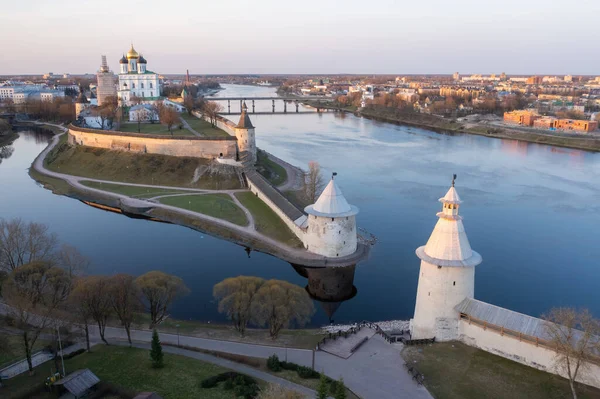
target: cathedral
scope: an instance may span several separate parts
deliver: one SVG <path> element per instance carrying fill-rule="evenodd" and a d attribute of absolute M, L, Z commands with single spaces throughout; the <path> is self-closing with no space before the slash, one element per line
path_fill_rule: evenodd
<path fill-rule="evenodd" d="M 118 77 L 118 97 L 121 104 L 126 106 L 131 105 L 131 98 L 134 96 L 140 97 L 145 102 L 149 102 L 158 100 L 160 96 L 160 91 L 159 76 L 154 72 L 147 70 L 147 62 L 145 58 L 134 49 L 133 44 L 130 50 L 120 59 L 120 71 Z"/>

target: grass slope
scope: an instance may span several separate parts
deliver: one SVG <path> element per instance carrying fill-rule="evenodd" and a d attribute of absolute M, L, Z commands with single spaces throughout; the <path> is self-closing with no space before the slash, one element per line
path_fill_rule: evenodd
<path fill-rule="evenodd" d="M 190 126 L 195 131 L 203 136 L 210 137 L 226 137 L 231 136 L 226 132 L 216 127 L 214 127 L 208 122 L 195 116 L 191 116 L 186 113 L 182 113 L 181 118 L 185 120 Z"/>
<path fill-rule="evenodd" d="M 46 167 L 53 171 L 84 177 L 128 183 L 214 189 L 236 189 L 241 187 L 234 167 L 213 163 L 209 160 L 189 157 L 176 157 L 154 154 L 140 154 L 81 146 L 71 146 L 65 142 L 66 137 L 61 137 L 61 141 L 48 155 L 45 161 Z M 194 175 L 197 168 L 204 170 L 199 179 L 194 183 Z"/>
<path fill-rule="evenodd" d="M 245 226 L 249 223 L 245 214 L 236 204 L 230 196 L 226 194 L 205 194 L 201 195 L 188 195 L 160 198 L 159 201 L 164 204 L 186 209 L 228 221 L 241 226 Z"/>
<path fill-rule="evenodd" d="M 287 173 L 285 169 L 280 165 L 269 158 L 267 154 L 263 151 L 259 150 L 257 153 L 257 171 L 275 186 L 279 186 L 287 181 Z"/>
<path fill-rule="evenodd" d="M 568 381 L 562 378 L 515 362 L 463 344 L 459 342 L 437 343 L 431 346 L 417 347 L 406 347 L 402 355 L 425 376 L 425 385 L 436 399 L 477 399 L 481 398 L 492 399 L 566 399 L 571 397 Z M 580 386 L 580 398 L 600 398 L 600 390 L 594 388 Z"/>
<path fill-rule="evenodd" d="M 293 247 L 300 247 L 303 245 L 299 240 L 280 218 L 263 201 L 258 198 L 251 192 L 234 193 L 238 200 L 249 210 L 253 217 L 255 222 L 256 230 L 261 233 L 276 240 Z"/>
<path fill-rule="evenodd" d="M 121 123 L 119 131 L 126 132 L 145 134 L 151 134 L 160 135 L 171 136 L 171 134 L 166 126 L 159 123 L 140 123 L 140 131 L 138 132 L 138 123 Z M 172 127 L 172 135 L 181 136 L 195 136 L 192 132 L 185 128 L 179 129 L 178 124 Z"/>
<path fill-rule="evenodd" d="M 155 369 L 151 367 L 148 350 L 124 347 L 97 345 L 92 349 L 92 353 L 86 353 L 65 361 L 66 372 L 70 372 L 87 367 L 103 381 L 137 392 L 151 391 L 156 392 L 166 399 L 194 399 L 198 398 L 215 399 L 230 399 L 234 397 L 233 393 L 216 387 L 211 389 L 202 389 L 199 382 L 206 378 L 227 371 L 221 367 L 190 358 L 164 353 L 165 369 Z M 1 389 L 2 398 L 11 399 L 20 397 L 31 385 L 41 383 L 50 373 L 53 362 L 47 362 L 36 369 L 36 374 L 31 377 L 25 374 L 7 381 L 7 386 Z M 35 396 L 37 398 L 54 398 L 49 395 Z M 26 394 L 28 398 L 33 397 Z"/>

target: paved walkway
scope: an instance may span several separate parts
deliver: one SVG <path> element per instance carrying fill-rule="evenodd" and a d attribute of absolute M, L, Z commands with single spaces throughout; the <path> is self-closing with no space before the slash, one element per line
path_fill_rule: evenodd
<path fill-rule="evenodd" d="M 187 121 L 183 118 L 180 118 L 180 120 L 186 129 L 192 133 L 196 136 L 200 136 L 198 137 L 204 136 L 193 129 L 191 127 Z"/>

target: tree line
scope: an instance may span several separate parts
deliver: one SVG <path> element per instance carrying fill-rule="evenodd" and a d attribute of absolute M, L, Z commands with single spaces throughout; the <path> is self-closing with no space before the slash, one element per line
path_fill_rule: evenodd
<path fill-rule="evenodd" d="M 26 223 L 19 219 L 0 220 L 0 294 L 6 305 L 6 315 L 21 332 L 22 342 L 30 372 L 34 371 L 31 356 L 36 341 L 44 331 L 56 329 L 60 325 L 74 325 L 80 327 L 85 335 L 87 350 L 90 351 L 89 330 L 90 325 L 97 325 L 102 342 L 108 343 L 105 337 L 105 330 L 110 320 L 117 319 L 126 332 L 128 340 L 131 346 L 131 326 L 139 313 L 146 312 L 150 315 L 149 327 L 153 328 L 165 319 L 173 301 L 190 291 L 180 278 L 158 271 L 150 271 L 138 277 L 121 273 L 111 276 L 86 276 L 84 272 L 89 264 L 88 260 L 74 248 L 66 245 L 60 245 L 55 234 L 50 233 L 47 226 L 34 222 Z"/>

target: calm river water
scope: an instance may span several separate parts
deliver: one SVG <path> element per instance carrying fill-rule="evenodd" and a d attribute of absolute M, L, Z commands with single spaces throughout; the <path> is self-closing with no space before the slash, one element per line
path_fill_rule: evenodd
<path fill-rule="evenodd" d="M 484 257 L 476 272 L 476 298 L 536 316 L 555 306 L 586 306 L 600 317 L 600 296 L 597 292 L 600 278 L 600 154 L 468 135 L 446 135 L 334 113 L 292 115 L 250 115 L 256 130 L 258 146 L 302 168 L 311 160 L 319 161 L 326 174 L 338 172 L 338 182 L 349 202 L 359 207 L 358 223 L 379 239 L 368 260 L 357 267 L 355 276 L 356 296 L 342 304 L 333 317 L 336 322 L 366 320 L 409 319 L 413 313 L 419 265 L 414 249 L 426 242 L 436 222 L 440 204 L 436 201 L 447 192 L 453 172 L 458 174 L 456 187 L 464 202 L 461 211 L 471 246 Z M 242 247 L 178 226 L 137 220 L 91 208 L 75 200 L 55 195 L 36 184 L 26 172 L 34 158 L 46 145 L 46 138 L 23 132 L 13 146 L 14 152 L 0 164 L 0 218 L 16 217 L 48 224 L 61 240 L 77 247 L 94 262 L 88 273 L 141 273 L 158 269 L 181 276 L 192 290 L 190 295 L 177 303 L 173 310 L 175 317 L 215 321 L 223 321 L 212 298 L 212 286 L 226 277 L 245 275 L 282 279 L 304 286 L 308 282 L 287 263 L 264 254 L 254 253 L 248 258 Z M 220 96 L 271 96 L 273 88 L 226 85 Z M 325 324 L 329 318 L 318 305 L 313 325 Z M 271 102 L 257 102 L 257 110 L 271 110 Z M 232 101 L 232 111 L 239 109 Z"/>

